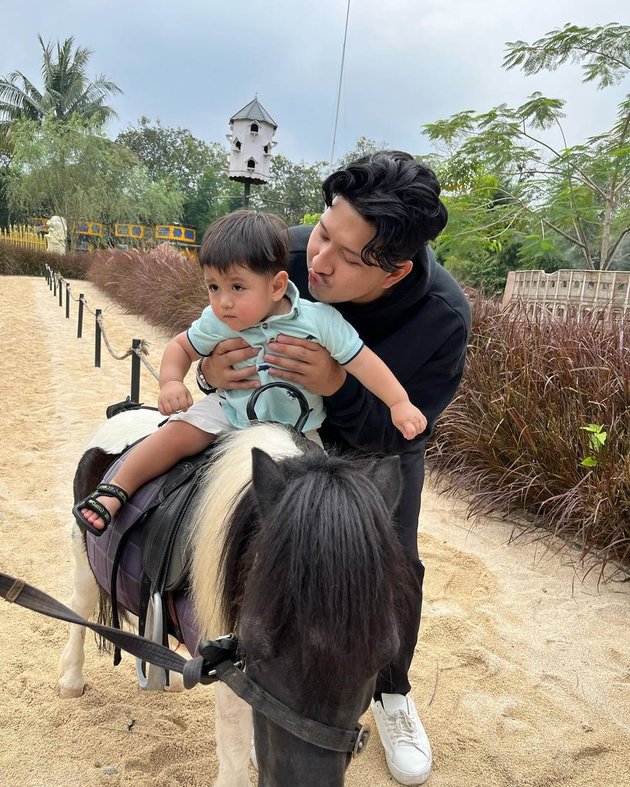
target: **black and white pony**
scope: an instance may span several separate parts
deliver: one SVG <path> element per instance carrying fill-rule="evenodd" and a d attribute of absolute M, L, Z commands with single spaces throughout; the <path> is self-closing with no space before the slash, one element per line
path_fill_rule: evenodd
<path fill-rule="evenodd" d="M 293 431 L 278 426 L 263 424 L 231 434 L 217 446 L 200 488 L 192 529 L 191 590 L 199 639 L 212 639 L 228 631 L 235 632 L 246 655 L 246 673 L 268 692 L 301 715 L 338 728 L 352 729 L 370 704 L 377 673 L 397 651 L 399 625 L 406 603 L 406 589 L 414 586 L 390 519 L 399 495 L 400 475 L 397 459 L 362 460 L 331 457 Z M 349 755 L 319 748 L 288 733 L 255 711 L 253 716 L 260 785 L 314 787 L 343 785 Z M 247 787 L 252 728 L 252 710 L 222 683 L 216 684 L 216 737 L 220 787 Z M 126 446 L 156 427 L 157 419 L 149 410 L 118 414 L 103 425 L 80 462 L 75 481 L 75 499 L 86 496 L 109 463 Z M 101 595 L 87 559 L 84 535 L 74 527 L 73 548 L 75 563 L 73 609 L 85 617 L 93 616 Z M 60 696 L 80 696 L 86 683 L 83 673 L 85 628 L 74 625 L 60 662 Z"/>

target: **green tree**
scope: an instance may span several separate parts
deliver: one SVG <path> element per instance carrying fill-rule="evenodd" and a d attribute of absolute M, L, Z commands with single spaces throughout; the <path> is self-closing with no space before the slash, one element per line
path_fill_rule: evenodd
<path fill-rule="evenodd" d="M 353 149 L 352 149 L 338 159 L 336 163 L 335 169 L 343 168 L 354 161 L 358 159 L 389 147 L 388 143 L 378 143 L 374 140 L 365 136 L 361 136 L 357 140 Z"/>
<path fill-rule="evenodd" d="M 275 155 L 272 160 L 270 181 L 265 185 L 253 190 L 251 204 L 257 208 L 275 213 L 283 217 L 289 225 L 299 224 L 306 213 L 320 213 L 323 208 L 323 196 L 321 186 L 324 176 L 326 164 L 320 161 L 312 165 L 302 162 L 295 164 L 282 155 Z"/>
<path fill-rule="evenodd" d="M 625 236 L 630 232 L 630 94 L 619 105 L 616 120 L 609 130 L 588 139 L 585 143 L 568 146 L 562 126 L 564 101 L 546 97 L 536 91 L 519 107 L 511 108 L 504 104 L 479 114 L 469 110 L 423 127 L 431 140 L 446 146 L 444 169 L 448 174 L 445 181 L 457 198 L 468 197 L 468 203 L 459 203 L 477 220 L 486 220 L 481 226 L 491 240 L 504 233 L 507 225 L 521 245 L 521 256 L 555 257 L 569 246 L 578 252 L 580 265 L 592 269 L 606 269 L 619 262 L 619 252 Z M 531 45 L 520 41 L 507 44 L 505 68 L 521 67 L 527 74 L 556 68 L 568 60 L 583 63 L 585 81 L 597 82 L 600 89 L 618 83 L 630 74 L 630 27 L 610 23 L 602 27 L 584 28 L 569 25 L 553 31 Z M 502 205 L 499 218 L 487 215 L 488 201 L 497 197 L 497 182 Z M 551 128 L 559 129 L 562 144 L 554 147 L 545 132 Z M 478 177 L 480 172 L 493 175 L 493 183 Z"/>
<path fill-rule="evenodd" d="M 183 196 L 172 184 L 151 177 L 145 168 L 140 165 L 134 155 L 109 139 L 94 123 L 76 116 L 63 123 L 48 115 L 42 123 L 31 120 L 16 121 L 12 136 L 13 151 L 7 186 L 9 206 L 16 217 L 26 219 L 30 216 L 58 214 L 67 218 L 69 226 L 76 220 L 89 220 L 107 222 L 124 221 L 150 224 L 177 221 L 181 215 Z"/>
<path fill-rule="evenodd" d="M 243 188 L 242 184 L 228 179 L 227 172 L 210 164 L 203 170 L 194 194 L 186 200 L 184 207 L 184 222 L 198 228 L 200 238 L 208 226 L 218 218 L 242 207 L 243 199 Z"/>
<path fill-rule="evenodd" d="M 101 74 L 91 81 L 86 72 L 92 51 L 84 47 L 75 47 L 74 37 L 67 38 L 63 43 L 57 42 L 56 47 L 51 43 L 46 43 L 38 36 L 42 51 L 42 64 L 41 71 L 42 87 L 38 88 L 29 78 L 18 70 L 0 78 L 0 135 L 6 136 L 14 122 L 19 119 L 41 121 L 49 114 L 58 120 L 67 120 L 75 114 L 101 125 L 116 115 L 115 111 L 105 103 L 109 97 L 122 92 L 116 84 Z"/>
<path fill-rule="evenodd" d="M 144 116 L 139 119 L 137 127 L 130 126 L 118 135 L 116 141 L 124 147 L 134 153 L 153 178 L 172 179 L 187 198 L 195 194 L 200 180 L 206 167 L 210 164 L 227 169 L 227 151 L 218 143 L 209 144 L 194 137 L 188 129 L 163 126 L 159 120 L 154 122 Z"/>
<path fill-rule="evenodd" d="M 151 177 L 171 182 L 184 194 L 183 223 L 203 229 L 212 221 L 239 206 L 242 199 L 242 188 L 228 179 L 228 151 L 221 143 L 208 143 L 197 138 L 187 129 L 163 126 L 159 120 L 152 122 L 149 118 L 141 117 L 136 127 L 129 127 L 118 136 L 116 141 L 134 154 L 147 169 Z"/>

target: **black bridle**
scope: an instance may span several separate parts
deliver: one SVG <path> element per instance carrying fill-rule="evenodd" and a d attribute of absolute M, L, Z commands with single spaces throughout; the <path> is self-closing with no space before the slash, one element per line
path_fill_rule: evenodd
<path fill-rule="evenodd" d="M 290 383 L 282 381 L 273 381 L 273 382 L 265 384 L 254 390 L 250 396 L 247 403 L 246 412 L 248 419 L 253 422 L 258 421 L 255 409 L 256 404 L 261 395 L 267 391 L 274 388 L 281 388 L 285 389 L 290 397 L 298 401 L 300 410 L 300 414 L 293 428 L 297 432 L 302 433 L 310 414 L 310 408 L 306 398 L 300 389 Z"/>
<path fill-rule="evenodd" d="M 352 730 L 337 728 L 300 716 L 288 706 L 267 692 L 244 673 L 244 656 L 239 650 L 237 638 L 231 634 L 215 640 L 202 642 L 198 647 L 199 655 L 191 659 L 186 659 L 162 645 L 129 632 L 88 621 L 47 594 L 22 580 L 0 572 L 0 597 L 41 614 L 88 628 L 138 658 L 170 671 L 182 674 L 185 688 L 190 689 L 200 683 L 206 685 L 220 680 L 253 708 L 286 731 L 304 741 L 327 750 L 356 756 L 364 750 L 370 731 L 359 724 Z"/>

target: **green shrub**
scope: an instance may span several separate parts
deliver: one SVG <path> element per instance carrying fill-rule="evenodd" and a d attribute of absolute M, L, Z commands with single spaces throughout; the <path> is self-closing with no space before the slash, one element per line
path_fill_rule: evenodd
<path fill-rule="evenodd" d="M 60 255 L 50 253 L 44 250 L 24 248 L 10 244 L 0 242 L 0 275 L 14 275 L 43 276 L 46 264 L 50 266 L 53 270 L 68 279 L 72 278 L 77 279 L 85 278 L 87 270 L 91 263 L 90 254 L 77 252 Z"/>
<path fill-rule="evenodd" d="M 519 509 L 536 516 L 535 524 L 544 526 L 567 541 L 578 543 L 583 556 L 594 551 L 604 563 L 610 559 L 630 563 L 630 323 L 602 321 L 595 316 L 578 322 L 575 318 L 531 318 L 503 312 L 499 304 L 479 297 L 473 299 L 473 329 L 466 372 L 459 394 L 441 418 L 428 455 L 431 466 L 452 490 L 471 494 L 471 513 L 507 512 Z M 607 435 L 595 447 L 593 434 Z"/>

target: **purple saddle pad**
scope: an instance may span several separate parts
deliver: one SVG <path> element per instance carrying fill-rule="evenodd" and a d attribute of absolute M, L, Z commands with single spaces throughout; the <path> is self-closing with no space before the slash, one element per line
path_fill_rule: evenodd
<path fill-rule="evenodd" d="M 147 510 L 154 504 L 167 477 L 162 475 L 142 486 L 129 500 L 102 535 L 98 537 L 86 532 L 87 555 L 91 568 L 100 587 L 110 592 L 114 562 L 121 541 L 125 539 L 117 572 L 116 587 L 118 605 L 133 614 L 138 615 L 140 603 L 140 592 L 142 569 L 142 554 L 143 532 L 148 520 L 138 521 Z M 172 593 L 177 619 L 184 643 L 192 655 L 196 654 L 199 627 L 197 623 L 192 599 L 182 590 Z M 102 481 L 107 482 L 114 477 L 122 461 L 122 456 L 111 465 Z"/>

